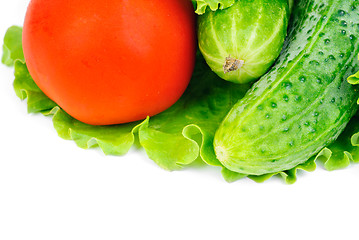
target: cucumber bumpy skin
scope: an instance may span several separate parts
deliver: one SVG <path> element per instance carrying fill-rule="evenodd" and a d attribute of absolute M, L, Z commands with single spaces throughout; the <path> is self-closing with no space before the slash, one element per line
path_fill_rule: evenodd
<path fill-rule="evenodd" d="M 347 77 L 358 70 L 358 63 L 357 56 L 359 52 L 359 0 L 300 0 L 295 3 L 291 28 L 283 50 L 274 67 L 256 83 L 252 87 L 245 97 L 234 106 L 221 124 L 215 135 L 214 146 L 217 157 L 222 164 L 230 170 L 249 175 L 259 175 L 287 170 L 292 168 L 306 161 L 337 138 L 357 109 L 358 91 L 346 81 Z"/>
<path fill-rule="evenodd" d="M 267 72 L 281 52 L 287 32 L 288 23 L 290 14 L 289 9 L 288 0 L 240 0 L 235 2 L 232 6 L 224 10 L 208 11 L 204 14 L 198 17 L 198 40 L 199 48 L 209 66 L 217 75 L 226 80 L 237 83 L 247 83 L 258 79 Z"/>

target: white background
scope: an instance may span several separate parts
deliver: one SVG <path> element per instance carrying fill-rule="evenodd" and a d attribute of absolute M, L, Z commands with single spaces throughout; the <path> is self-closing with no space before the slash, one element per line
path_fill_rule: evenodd
<path fill-rule="evenodd" d="M 300 172 L 298 181 L 293 185 L 286 185 L 278 177 L 259 185 L 247 179 L 230 184 L 225 182 L 220 175 L 220 169 L 211 167 L 170 172 L 161 169 L 145 156 L 145 152 L 133 150 L 125 157 L 115 157 L 105 156 L 98 150 L 82 150 L 71 141 L 66 141 L 58 137 L 54 129 L 50 118 L 26 113 L 26 103 L 21 101 L 16 97 L 12 87 L 13 69 L 0 65 L 0 240 L 20 240 L 87 239 L 240 239 L 359 239 L 358 223 L 359 219 L 359 164 L 341 171 L 327 172 L 319 168 L 313 173 Z M 2 39 L 7 27 L 16 24 L 21 26 L 29 0 L 0 0 L 0 35 Z"/>

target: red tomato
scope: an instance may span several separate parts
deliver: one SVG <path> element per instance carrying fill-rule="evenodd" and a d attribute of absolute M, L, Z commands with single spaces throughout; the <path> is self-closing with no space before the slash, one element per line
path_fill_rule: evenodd
<path fill-rule="evenodd" d="M 195 27 L 195 17 L 191 0 L 32 0 L 28 8 L 23 29 L 23 46 L 25 57 L 29 71 L 36 83 L 44 93 L 74 118 L 86 123 L 96 125 L 103 125 L 124 123 L 138 120 L 160 113 L 175 103 L 183 93 L 189 82 L 194 66 L 196 46 Z"/>

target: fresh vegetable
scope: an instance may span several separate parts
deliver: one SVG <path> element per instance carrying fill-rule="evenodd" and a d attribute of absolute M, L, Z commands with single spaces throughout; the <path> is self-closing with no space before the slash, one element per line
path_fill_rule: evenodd
<path fill-rule="evenodd" d="M 264 75 L 273 64 L 280 53 L 286 36 L 290 13 L 289 12 L 288 0 L 241 0 L 235 2 L 233 6 L 223 10 L 209 11 L 198 17 L 198 37 L 199 47 L 208 64 L 214 72 L 224 79 L 236 83 L 245 83 L 253 81 Z"/>
<path fill-rule="evenodd" d="M 358 62 L 356 57 L 359 52 L 357 41 L 359 36 L 358 28 L 359 22 L 358 1 L 354 0 L 347 1 L 335 0 L 299 0 L 294 7 L 294 15 L 293 24 L 285 48 L 276 64 L 267 75 L 254 85 L 244 98 L 235 105 L 217 130 L 214 142 L 216 154 L 221 163 L 230 170 L 244 174 L 259 175 L 290 169 L 306 161 L 336 139 L 343 130 L 357 109 L 358 91 L 346 81 L 347 77 L 358 70 Z"/>
<path fill-rule="evenodd" d="M 18 54 L 14 54 L 19 50 L 16 46 L 21 46 L 21 28 L 13 27 L 19 29 L 18 34 L 13 35 L 12 26 L 5 36 L 4 45 L 8 50 L 7 60 L 15 63 L 15 73 L 14 90 L 21 99 L 27 98 L 28 112 L 40 112 L 52 116 L 54 126 L 60 137 L 73 140 L 81 148 L 87 148 L 99 146 L 105 154 L 122 155 L 126 153 L 132 145 L 137 143 L 143 147 L 151 158 L 161 167 L 169 170 L 173 170 L 183 167 L 188 167 L 205 163 L 222 168 L 223 177 L 229 182 L 235 181 L 248 175 L 231 171 L 226 168 L 216 159 L 213 147 L 213 139 L 215 132 L 222 120 L 233 105 L 248 89 L 248 85 L 239 85 L 220 80 L 208 67 L 200 54 L 197 55 L 196 66 L 191 82 L 186 91 L 179 101 L 169 109 L 142 122 L 135 122 L 126 124 L 106 126 L 95 126 L 82 123 L 76 120 L 64 112 L 57 104 L 52 101 L 37 87 L 29 73 L 26 65 Z M 297 170 L 313 171 L 316 167 L 316 161 L 320 161 L 326 169 L 333 170 L 346 167 L 352 162 L 359 163 L 359 120 L 358 116 L 354 116 L 338 139 L 306 162 L 288 170 L 257 176 L 251 175 L 247 176 L 257 182 L 262 182 L 277 174 L 283 178 L 288 184 L 296 181 Z"/>
<path fill-rule="evenodd" d="M 348 81 L 350 84 L 357 85 L 359 84 L 359 71 L 354 74 L 348 77 Z M 357 102 L 359 105 L 359 98 Z"/>
<path fill-rule="evenodd" d="M 104 126 L 87 125 L 76 120 L 64 112 L 37 87 L 30 75 L 25 64 L 15 58 L 15 73 L 14 90 L 21 99 L 27 99 L 28 111 L 33 113 L 40 112 L 46 115 L 53 115 L 53 123 L 60 137 L 75 141 L 79 147 L 84 148 L 99 146 L 105 154 L 122 155 L 126 153 L 132 145 L 138 142 L 158 165 L 169 170 L 174 170 L 189 165 L 203 161 L 210 165 L 223 167 L 222 173 L 224 178 L 230 182 L 246 177 L 247 175 L 233 172 L 222 166 L 215 156 L 213 146 L 213 137 L 221 121 L 239 97 L 243 96 L 248 87 L 244 85 L 231 84 L 224 81 L 219 81 L 218 77 L 207 67 L 202 57 L 198 54 L 195 72 L 187 90 L 180 100 L 169 109 L 162 113 L 144 121 L 118 125 Z M 284 178 L 287 183 L 295 183 L 297 170 L 301 169 L 312 172 L 316 167 L 315 160 L 320 160 L 328 170 L 332 170 L 346 167 L 352 162 L 359 162 L 359 147 L 358 135 L 359 129 L 358 118 L 354 117 L 339 138 L 335 142 L 305 163 L 297 166 L 291 170 L 259 176 L 248 176 L 255 181 L 262 182 L 277 174 Z M 13 39 L 16 43 L 9 46 L 10 53 L 16 52 L 16 48 L 11 48 L 21 42 L 21 38 Z M 10 29 L 4 38 L 6 43 L 12 36 Z"/>
<path fill-rule="evenodd" d="M 175 103 L 183 93 L 189 82 L 194 66 L 196 47 L 195 24 L 195 15 L 191 1 L 175 0 L 153 0 L 125 1 L 107 0 L 103 1 L 91 0 L 75 0 L 71 1 L 51 0 L 32 0 L 27 11 L 23 32 L 23 43 L 24 53 L 28 69 L 35 82 L 46 95 L 72 116 L 83 122 L 96 125 L 116 124 L 135 121 L 160 113 Z"/>
<path fill-rule="evenodd" d="M 196 7 L 196 13 L 201 15 L 205 13 L 207 9 L 210 11 L 215 11 L 219 9 L 224 9 L 229 7 L 233 5 L 235 1 L 236 0 L 192 0 L 192 1 Z"/>
<path fill-rule="evenodd" d="M 22 33 L 22 28 L 17 26 L 13 26 L 8 29 L 8 30 L 6 34 L 6 38 L 4 38 L 3 50 L 2 63 L 8 66 L 12 66 L 13 65 L 15 60 L 20 59 L 18 60 L 23 60 L 24 58 L 23 52 L 22 45 L 21 41 L 18 41 L 18 39 L 21 39 Z"/>
<path fill-rule="evenodd" d="M 146 120 L 119 125 L 101 126 L 88 125 L 77 120 L 70 116 L 51 100 L 39 89 L 29 73 L 25 63 L 19 61 L 15 61 L 15 74 L 14 89 L 20 99 L 27 99 L 29 113 L 41 113 L 47 116 L 53 114 L 53 123 L 60 137 L 65 139 L 74 140 L 79 147 L 84 148 L 99 146 L 105 154 L 118 155 L 124 155 L 137 140 L 150 157 L 161 167 L 168 170 L 175 170 L 193 163 L 196 159 L 201 158 L 210 165 L 221 166 L 214 154 L 213 147 L 213 139 L 215 131 L 222 120 L 238 98 L 243 96 L 250 87 L 246 85 L 239 85 L 219 80 L 218 76 L 209 69 L 201 55 L 198 54 L 196 67 L 191 81 L 186 91 L 178 102 L 164 112 Z"/>

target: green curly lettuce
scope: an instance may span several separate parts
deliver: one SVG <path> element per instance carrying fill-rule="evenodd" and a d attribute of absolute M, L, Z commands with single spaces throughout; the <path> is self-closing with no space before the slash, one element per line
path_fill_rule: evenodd
<path fill-rule="evenodd" d="M 321 151 L 317 156 L 291 170 L 259 176 L 248 176 L 230 171 L 222 166 L 215 156 L 213 146 L 214 133 L 222 120 L 239 98 L 243 97 L 250 86 L 233 84 L 219 79 L 207 66 L 202 56 L 198 54 L 195 70 L 192 79 L 188 88 L 180 100 L 170 108 L 159 115 L 140 121 L 121 125 L 103 126 L 96 126 L 88 125 L 78 121 L 70 116 L 44 94 L 37 86 L 30 75 L 23 59 L 23 55 L 18 52 L 21 45 L 21 34 L 14 38 L 13 31 L 9 30 L 5 37 L 8 51 L 3 54 L 11 57 L 12 61 L 8 61 L 9 65 L 14 64 L 15 70 L 14 90 L 20 99 L 27 99 L 28 111 L 32 113 L 41 113 L 47 116 L 52 116 L 54 127 L 61 138 L 75 141 L 78 146 L 85 149 L 99 147 L 105 154 L 114 155 L 125 155 L 133 145 L 140 146 L 144 148 L 149 158 L 166 170 L 175 170 L 198 163 L 204 163 L 222 168 L 222 175 L 226 181 L 231 182 L 247 177 L 257 182 L 262 182 L 277 174 L 290 184 L 296 181 L 298 170 L 315 171 L 317 161 L 329 170 L 345 168 L 352 162 L 359 162 L 359 117 L 355 116 L 337 141 Z M 11 38 L 12 43 L 8 44 Z"/>
<path fill-rule="evenodd" d="M 215 11 L 219 9 L 224 9 L 229 7 L 233 5 L 235 1 L 236 0 L 193 0 L 192 2 L 194 3 L 196 11 L 195 12 L 200 15 L 205 13 L 205 11 L 207 10 L 207 6 L 211 11 Z"/>
<path fill-rule="evenodd" d="M 224 9 L 230 7 L 234 4 L 236 0 L 192 0 L 193 4 L 195 8 L 195 12 L 200 15 L 204 14 L 205 12 L 208 8 L 212 11 L 215 11 L 219 9 Z M 293 3 L 294 0 L 288 0 L 290 8 L 291 9 L 292 9 Z"/>
<path fill-rule="evenodd" d="M 13 66 L 15 60 L 19 59 L 20 60 L 24 60 L 24 58 L 21 39 L 22 35 L 22 28 L 17 26 L 13 26 L 8 29 L 5 38 L 4 36 L 3 53 L 1 62 L 6 65 L 9 66 Z"/>
<path fill-rule="evenodd" d="M 358 85 L 359 83 L 359 72 L 356 73 L 348 77 L 348 79 L 347 79 L 350 84 L 354 85 Z M 359 105 L 359 98 L 357 102 Z M 359 59 L 359 56 L 358 57 Z"/>
<path fill-rule="evenodd" d="M 212 144 L 214 133 L 222 119 L 237 100 L 237 96 L 242 98 L 250 86 L 240 86 L 219 81 L 217 76 L 207 68 L 201 56 L 188 89 L 180 100 L 173 106 L 163 113 L 141 122 L 107 126 L 94 126 L 85 124 L 71 117 L 52 101 L 43 94 L 31 77 L 24 62 L 20 61 L 15 61 L 15 74 L 14 87 L 15 91 L 21 99 L 28 98 L 28 111 L 34 113 L 42 113 L 46 115 L 53 115 L 53 124 L 60 137 L 70 140 L 74 140 L 79 147 L 84 148 L 99 146 L 105 154 L 122 155 L 126 153 L 135 142 L 135 135 L 138 134 L 138 141 L 145 150 L 150 158 L 163 168 L 169 170 L 176 170 L 195 161 L 199 157 L 211 165 L 220 166 L 214 155 Z"/>

